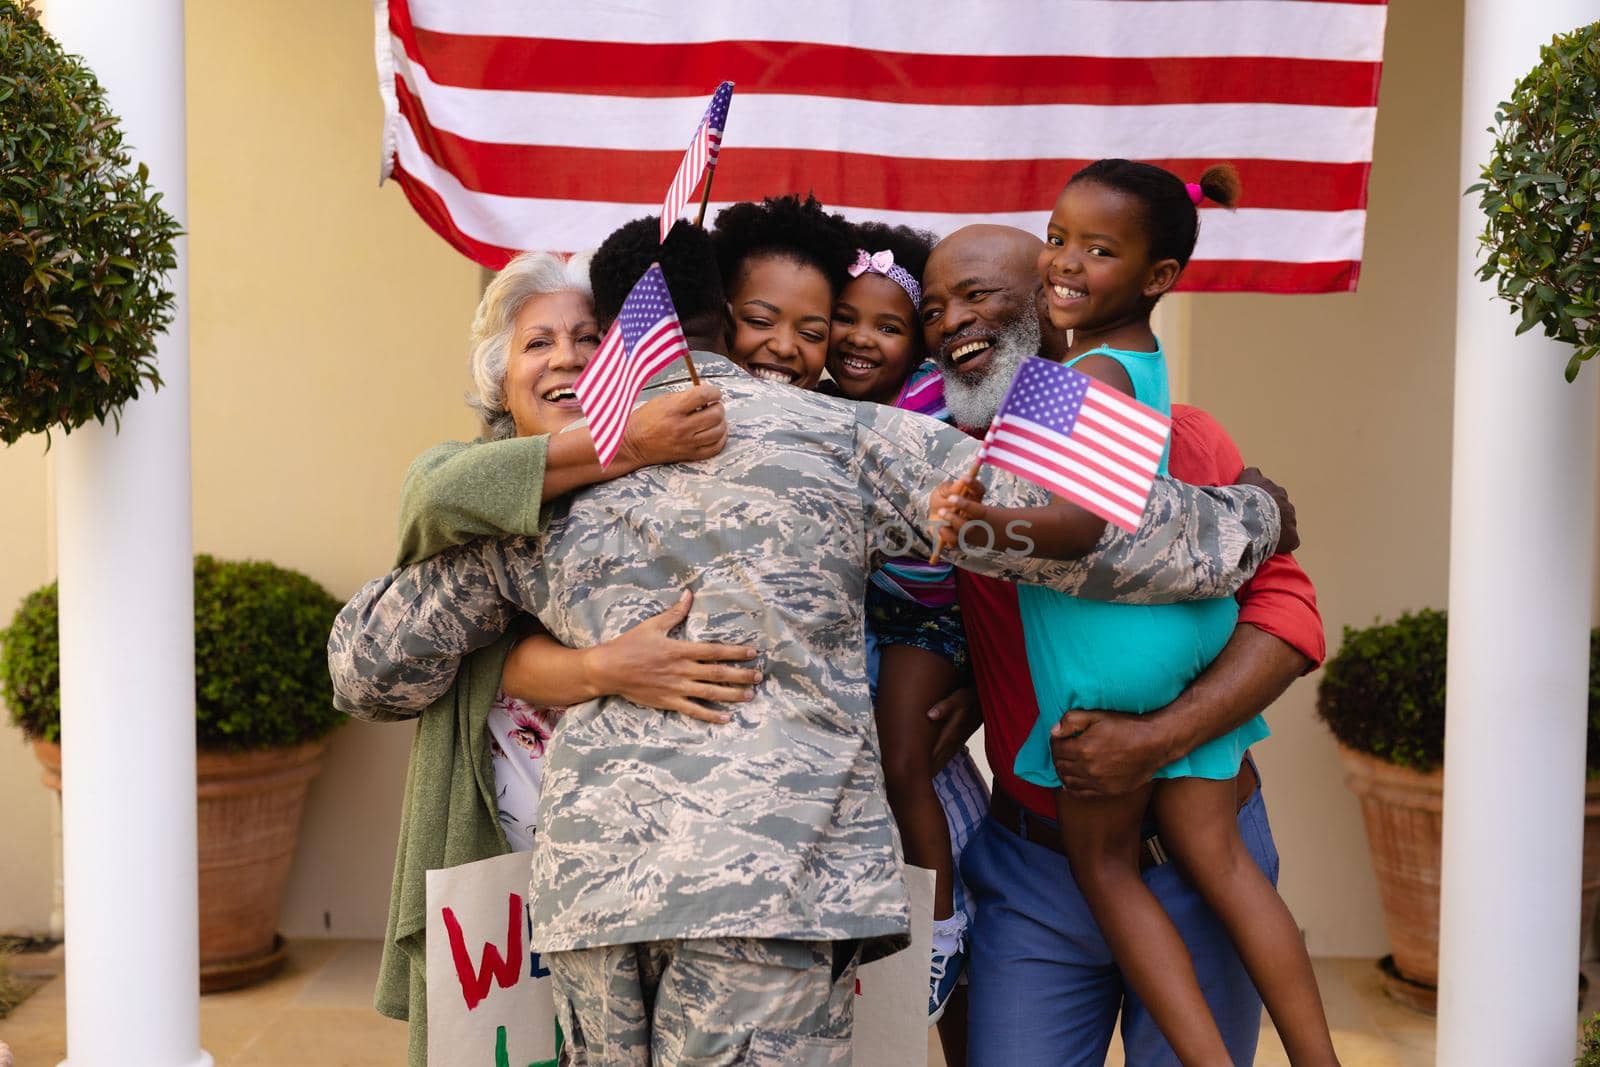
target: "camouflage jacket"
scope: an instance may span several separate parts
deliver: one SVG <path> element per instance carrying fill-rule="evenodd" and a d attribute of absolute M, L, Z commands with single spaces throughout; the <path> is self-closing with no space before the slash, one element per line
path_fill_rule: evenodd
<path fill-rule="evenodd" d="M 696 353 L 698 372 L 721 388 L 731 430 L 725 451 L 710 461 L 650 468 L 583 490 L 557 509 L 544 536 L 475 540 L 375 580 L 360 590 L 338 617 L 328 651 L 338 705 L 359 717 L 386 718 L 423 708 L 450 686 L 461 656 L 494 640 L 520 611 L 535 613 L 557 639 L 578 648 L 610 639 L 669 606 L 686 586 L 696 594 L 684 638 L 758 644 L 765 678 L 753 702 L 731 707 L 733 722 L 721 726 L 639 708 L 613 696 L 573 707 L 564 717 L 549 751 L 531 879 L 533 942 L 542 952 L 674 938 L 750 937 L 810 940 L 904 938 L 908 912 L 893 822 L 886 802 L 864 664 L 863 603 L 868 577 L 886 558 L 931 548 L 924 524 L 930 491 L 969 468 L 979 442 L 932 419 L 879 405 L 859 405 L 757 380 L 720 357 Z M 948 554 L 956 565 L 1085 596 L 1149 603 L 1230 595 L 1275 546 L 1277 509 L 1267 493 L 1250 487 L 1203 488 L 1162 480 L 1141 529 L 1129 536 L 1111 527 L 1093 554 L 1078 561 L 1047 561 L 971 550 Z M 1030 483 L 990 470 L 988 500 L 1025 506 L 1042 505 L 1048 496 Z M 650 380 L 644 395 L 688 384 L 680 364 Z"/>

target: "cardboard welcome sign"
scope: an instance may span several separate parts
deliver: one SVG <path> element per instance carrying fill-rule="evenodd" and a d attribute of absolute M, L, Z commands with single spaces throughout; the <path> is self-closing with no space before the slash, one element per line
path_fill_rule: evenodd
<path fill-rule="evenodd" d="M 866 965 L 858 969 L 853 1049 L 854 1062 L 865 1067 L 927 1065 L 929 1033 L 927 1014 L 931 952 L 932 914 L 935 873 L 929 869 L 907 866 L 905 870 L 910 896 L 911 945 L 908 949 Z"/>
<path fill-rule="evenodd" d="M 429 1062 L 471 1067 L 555 1067 L 561 1037 L 554 1018 L 551 978 L 530 945 L 531 926 L 527 910 L 529 854 L 521 852 L 427 873 L 426 952 Z M 932 871 L 908 867 L 912 938 L 911 948 L 858 969 L 853 1050 L 858 1064 L 926 1064 L 928 1033 L 926 1017 L 934 876 Z"/>
<path fill-rule="evenodd" d="M 529 853 L 520 852 L 427 873 L 426 953 L 429 1063 L 478 1067 L 556 1067 L 558 1043 L 549 973 L 529 944 L 531 927 L 525 902 L 530 873 Z"/>

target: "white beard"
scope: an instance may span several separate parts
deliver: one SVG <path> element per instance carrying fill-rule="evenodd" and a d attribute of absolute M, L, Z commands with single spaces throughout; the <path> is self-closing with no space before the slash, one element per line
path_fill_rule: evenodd
<path fill-rule="evenodd" d="M 945 402 L 956 424 L 966 428 L 984 428 L 991 423 L 1019 366 L 1024 359 L 1039 353 L 1042 337 L 1038 316 L 1030 309 L 1020 313 L 997 333 L 987 368 L 981 376 L 970 378 L 953 369 L 940 359 Z"/>

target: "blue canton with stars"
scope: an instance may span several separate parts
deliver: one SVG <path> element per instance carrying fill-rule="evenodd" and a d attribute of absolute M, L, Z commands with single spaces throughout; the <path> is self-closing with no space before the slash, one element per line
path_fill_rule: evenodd
<path fill-rule="evenodd" d="M 1028 357 L 1018 370 L 1005 400 L 997 414 L 997 420 L 1008 416 L 1028 419 L 1065 436 L 1071 434 L 1092 380 L 1083 373 L 1038 357 Z"/>
<path fill-rule="evenodd" d="M 723 81 L 713 95 L 702 121 L 709 129 L 717 131 L 718 135 L 725 129 L 734 83 L 730 81 Z"/>
<path fill-rule="evenodd" d="M 641 338 L 665 318 L 677 318 L 664 277 L 659 266 L 653 263 L 636 284 L 622 305 L 618 317 L 626 353 L 633 354 Z"/>

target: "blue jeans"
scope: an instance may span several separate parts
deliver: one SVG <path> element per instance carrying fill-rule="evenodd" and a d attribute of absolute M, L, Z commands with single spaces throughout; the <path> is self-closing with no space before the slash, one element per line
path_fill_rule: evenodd
<path fill-rule="evenodd" d="M 1119 1010 L 1128 1067 L 1180 1067 L 1179 1062 L 1142 1003 L 1128 990 L 1062 855 L 1024 839 L 988 817 L 966 847 L 959 867 L 977 906 L 968 965 L 970 988 L 969 1067 L 1055 1066 L 1102 1067 Z M 1170 863 L 1146 870 L 1143 877 L 1177 927 L 1190 952 L 1202 988 L 1234 1063 L 1254 1062 L 1263 1004 L 1219 920 Z M 1239 833 L 1258 866 L 1276 884 L 1279 860 L 1259 787 L 1238 813 Z"/>

